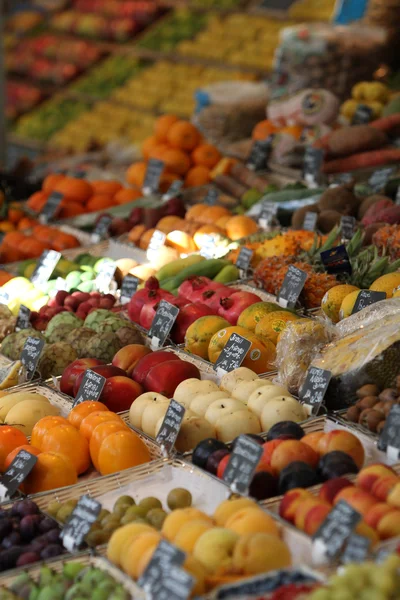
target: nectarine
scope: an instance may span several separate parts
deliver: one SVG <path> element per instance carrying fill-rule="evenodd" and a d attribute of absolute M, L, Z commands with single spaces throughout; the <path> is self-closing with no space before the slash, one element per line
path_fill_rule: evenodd
<path fill-rule="evenodd" d="M 383 540 L 398 536 L 400 535 L 400 510 L 393 509 L 383 516 L 380 520 L 377 527 L 377 532 L 381 540 Z"/>
<path fill-rule="evenodd" d="M 369 493 L 359 489 L 355 487 L 347 487 L 343 489 L 335 496 L 334 502 L 335 506 L 340 500 L 344 500 L 364 517 L 372 506 L 374 506 L 377 502 L 375 498 Z"/>
<path fill-rule="evenodd" d="M 386 503 L 381 502 L 374 505 L 368 510 L 364 517 L 365 521 L 368 525 L 374 529 L 377 529 L 379 523 L 382 518 L 388 513 L 393 511 L 393 507 Z"/>
<path fill-rule="evenodd" d="M 343 477 L 336 477 L 338 478 L 331 479 L 325 482 L 322 486 L 319 492 L 319 498 L 333 504 L 335 498 L 338 493 L 343 489 L 347 487 L 354 487 L 354 484 L 347 479 Z"/>
<path fill-rule="evenodd" d="M 295 461 L 300 461 L 305 463 L 314 468 L 317 466 L 319 458 L 318 454 L 309 446 L 297 440 L 284 440 L 280 445 L 276 447 L 272 454 L 271 461 L 271 466 L 274 471 L 280 473 L 286 466 Z"/>
<path fill-rule="evenodd" d="M 295 512 L 300 503 L 306 499 L 313 499 L 312 494 L 308 491 L 302 488 L 294 488 L 286 493 L 282 499 L 279 508 L 279 515 L 286 520 L 293 523 L 294 522 Z"/>
<path fill-rule="evenodd" d="M 357 474 L 356 479 L 356 484 L 367 492 L 371 492 L 373 486 L 377 479 L 385 477 L 396 477 L 395 471 L 390 467 L 381 463 L 374 463 L 376 464 L 371 464 L 365 467 Z"/>
<path fill-rule="evenodd" d="M 142 357 L 152 352 L 150 348 L 140 344 L 129 344 L 117 352 L 114 357 L 112 361 L 112 365 L 120 368 L 126 372 L 128 376 L 131 376 L 134 369 L 136 365 Z"/>
<path fill-rule="evenodd" d="M 365 455 L 363 446 L 359 439 L 353 433 L 338 429 L 330 432 L 323 436 L 318 443 L 318 450 L 321 455 L 324 455 L 330 452 L 338 450 L 343 452 L 351 456 L 359 469 L 361 469 L 364 463 L 364 457 Z"/>

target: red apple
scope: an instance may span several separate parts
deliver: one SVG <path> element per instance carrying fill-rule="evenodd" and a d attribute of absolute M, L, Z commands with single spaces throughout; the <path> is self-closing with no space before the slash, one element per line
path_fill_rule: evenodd
<path fill-rule="evenodd" d="M 139 344 L 129 344 L 116 353 L 111 364 L 122 369 L 126 372 L 128 376 L 131 376 L 134 369 L 139 360 L 148 354 L 152 353 L 151 349 L 143 345 Z"/>
<path fill-rule="evenodd" d="M 117 367 L 111 365 L 107 365 L 103 363 L 102 365 L 92 367 L 88 367 L 96 373 L 108 379 L 115 376 L 126 376 L 126 372 L 121 369 Z M 84 375 L 84 370 L 78 376 L 75 382 L 73 392 L 74 398 L 78 391 Z"/>
<path fill-rule="evenodd" d="M 83 374 L 86 369 L 92 369 L 100 365 L 104 365 L 103 361 L 97 359 L 89 358 L 82 358 L 74 361 L 65 369 L 62 375 L 60 383 L 60 391 L 70 396 L 73 396 L 74 386 L 76 381 L 79 376 Z"/>
<path fill-rule="evenodd" d="M 133 370 L 132 374 L 132 378 L 140 384 L 143 385 L 145 379 L 150 369 L 160 363 L 173 360 L 176 361 L 181 360 L 178 356 L 172 352 L 164 351 L 156 351 L 149 354 L 140 359 Z"/>
<path fill-rule="evenodd" d="M 187 379 L 192 378 L 200 379 L 200 372 L 196 366 L 186 361 L 180 360 L 170 360 L 157 365 L 150 369 L 144 381 L 144 387 L 146 391 L 151 391 L 159 393 L 169 398 L 172 398 L 176 388 L 181 382 Z"/>
<path fill-rule="evenodd" d="M 117 412 L 125 411 L 130 409 L 131 405 L 136 398 L 144 392 L 142 386 L 128 377 L 124 376 L 111 376 L 106 382 L 99 400 L 105 404 L 110 411 Z"/>
<path fill-rule="evenodd" d="M 171 338 L 175 343 L 179 344 L 184 342 L 187 328 L 199 318 L 205 316 L 213 315 L 214 311 L 205 305 L 200 303 L 192 303 L 181 308 L 171 331 Z"/>

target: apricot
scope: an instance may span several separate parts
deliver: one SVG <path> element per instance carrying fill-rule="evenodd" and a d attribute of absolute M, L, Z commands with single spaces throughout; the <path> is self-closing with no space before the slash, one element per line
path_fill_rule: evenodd
<path fill-rule="evenodd" d="M 304 520 L 304 532 L 309 535 L 312 536 L 317 532 L 321 525 L 324 521 L 329 513 L 331 511 L 332 507 L 322 504 L 312 506 L 306 514 Z"/>
<path fill-rule="evenodd" d="M 354 484 L 348 480 L 344 477 L 339 477 L 326 481 L 321 487 L 319 493 L 319 498 L 326 501 L 332 505 L 336 496 L 342 489 L 349 487 L 354 487 Z"/>
<path fill-rule="evenodd" d="M 400 482 L 398 479 L 398 482 L 390 491 L 388 495 L 387 500 L 388 504 L 396 508 L 400 509 Z"/>
<path fill-rule="evenodd" d="M 240 571 L 244 571 L 245 574 L 258 574 L 274 570 L 285 568 L 291 566 L 291 554 L 289 549 L 285 543 L 275 536 L 265 532 L 256 533 L 243 535 L 238 541 L 235 546 L 233 554 L 233 566 Z"/>
<path fill-rule="evenodd" d="M 364 458 L 365 456 L 364 449 L 361 442 L 356 436 L 349 432 L 341 430 L 333 430 L 321 438 L 318 444 L 318 452 L 323 455 L 336 450 L 341 451 L 351 456 L 359 469 L 361 469 L 364 463 Z"/>
<path fill-rule="evenodd" d="M 400 535 L 400 510 L 393 509 L 383 516 L 378 523 L 377 532 L 381 540 L 383 540 L 398 536 Z"/>
<path fill-rule="evenodd" d="M 212 519 L 200 510 L 191 507 L 191 508 L 178 509 L 168 514 L 164 521 L 161 533 L 165 537 L 170 541 L 174 541 L 175 538 L 184 524 L 195 519 L 203 520 L 212 524 Z"/>
<path fill-rule="evenodd" d="M 234 531 L 240 535 L 262 532 L 274 535 L 279 536 L 279 528 L 274 520 L 260 508 L 245 507 L 230 517 L 226 523 L 225 527 Z"/>
<path fill-rule="evenodd" d="M 123 571 L 136 580 L 138 576 L 138 568 L 141 556 L 150 548 L 155 548 L 162 539 L 160 533 L 154 530 L 155 531 L 146 531 L 136 535 L 125 551 L 120 557 L 120 561 Z"/>
<path fill-rule="evenodd" d="M 212 526 L 210 522 L 202 519 L 197 519 L 186 522 L 182 525 L 174 539 L 174 545 L 182 550 L 187 553 L 191 553 L 194 547 L 197 540 L 206 530 L 211 528 Z"/>
<path fill-rule="evenodd" d="M 208 574 L 207 571 L 200 561 L 195 558 L 191 555 L 188 555 L 183 565 L 184 569 L 193 576 L 195 580 L 195 584 L 192 590 L 192 595 L 195 597 L 204 595 L 206 591 L 206 579 Z"/>
<path fill-rule="evenodd" d="M 355 487 L 346 487 L 339 492 L 335 497 L 334 502 L 335 506 L 340 500 L 344 500 L 364 517 L 372 506 L 374 506 L 377 502 L 375 498 L 369 493 L 359 489 Z"/>
<path fill-rule="evenodd" d="M 293 523 L 294 521 L 295 512 L 300 502 L 306 499 L 314 498 L 310 492 L 305 489 L 301 488 L 294 488 L 286 493 L 282 499 L 279 508 L 279 515 L 286 520 Z"/>
<path fill-rule="evenodd" d="M 365 521 L 367 525 L 376 530 L 381 519 L 388 513 L 393 511 L 393 507 L 386 503 L 378 503 L 374 505 L 369 509 L 365 515 Z"/>
<path fill-rule="evenodd" d="M 227 521 L 237 512 L 246 507 L 252 507 L 254 508 L 258 506 L 254 501 L 249 498 L 240 497 L 242 498 L 230 499 L 226 500 L 220 503 L 216 510 L 214 514 L 214 519 L 216 523 L 219 527 L 224 527 Z"/>
<path fill-rule="evenodd" d="M 153 531 L 153 528 L 144 523 L 131 523 L 117 529 L 112 535 L 107 546 L 107 557 L 111 562 L 117 566 L 121 564 L 120 560 L 122 555 L 122 551 L 124 546 L 128 541 L 131 542 L 135 536 L 146 531 Z"/>
<path fill-rule="evenodd" d="M 379 542 L 379 538 L 377 532 L 372 528 L 363 520 L 361 520 L 357 525 L 355 529 L 355 533 L 364 537 L 368 538 L 371 542 L 372 546 L 373 546 Z"/>
<path fill-rule="evenodd" d="M 272 454 L 271 461 L 271 467 L 275 472 L 280 473 L 286 466 L 295 461 L 300 461 L 305 463 L 314 468 L 318 465 L 319 458 L 318 454 L 309 446 L 297 440 L 285 440 L 276 447 Z"/>
<path fill-rule="evenodd" d="M 301 438 L 301 442 L 306 444 L 312 448 L 313 450 L 319 454 L 318 445 L 321 439 L 327 435 L 325 432 L 321 431 L 311 433 L 307 434 Z"/>
<path fill-rule="evenodd" d="M 399 480 L 396 476 L 390 475 L 385 477 L 381 477 L 375 480 L 370 491 L 375 498 L 380 501 L 386 501 L 391 491 L 397 484 Z"/>
<path fill-rule="evenodd" d="M 368 492 L 371 492 L 373 486 L 377 479 L 390 476 L 395 477 L 396 475 L 395 471 L 390 467 L 381 463 L 375 463 L 377 464 L 372 464 L 365 467 L 357 474 L 356 478 L 356 482 L 357 486 Z"/>

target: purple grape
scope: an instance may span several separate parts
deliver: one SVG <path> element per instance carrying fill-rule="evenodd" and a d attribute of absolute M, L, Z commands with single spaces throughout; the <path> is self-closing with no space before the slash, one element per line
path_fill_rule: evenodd
<path fill-rule="evenodd" d="M 56 521 L 53 519 L 49 517 L 43 517 L 41 521 L 39 526 L 39 530 L 41 533 L 45 533 L 50 531 L 54 529 L 58 529 L 58 525 Z"/>
<path fill-rule="evenodd" d="M 46 533 L 41 536 L 45 541 L 48 544 L 58 543 L 60 539 L 59 534 L 60 536 L 60 532 L 59 529 L 52 529 Z"/>
<path fill-rule="evenodd" d="M 0 522 L 0 539 L 3 539 L 12 531 L 13 527 L 12 521 L 8 519 L 2 519 Z"/>
<path fill-rule="evenodd" d="M 50 544 L 42 550 L 40 554 L 40 558 L 43 560 L 58 556 L 63 553 L 64 549 L 60 544 Z"/>
<path fill-rule="evenodd" d="M 14 530 L 7 536 L 2 540 L 2 544 L 1 544 L 3 548 L 7 549 L 20 544 L 21 542 L 21 536 L 19 532 Z"/>
<path fill-rule="evenodd" d="M 23 540 L 28 542 L 34 538 L 37 534 L 39 530 L 39 526 L 41 521 L 40 515 L 33 515 L 31 514 L 26 516 L 21 520 L 20 525 L 20 533 Z"/>

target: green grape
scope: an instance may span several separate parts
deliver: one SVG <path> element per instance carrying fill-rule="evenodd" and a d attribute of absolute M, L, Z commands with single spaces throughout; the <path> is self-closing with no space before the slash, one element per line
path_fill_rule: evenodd
<path fill-rule="evenodd" d="M 313 592 L 312 593 L 309 599 L 310 600 L 331 600 L 331 596 L 330 591 L 326 588 L 320 588 Z"/>
<path fill-rule="evenodd" d="M 372 585 L 379 591 L 384 593 L 390 596 L 395 590 L 395 583 L 393 575 L 389 572 L 385 572 L 385 569 L 379 568 L 372 572 L 370 577 Z"/>

